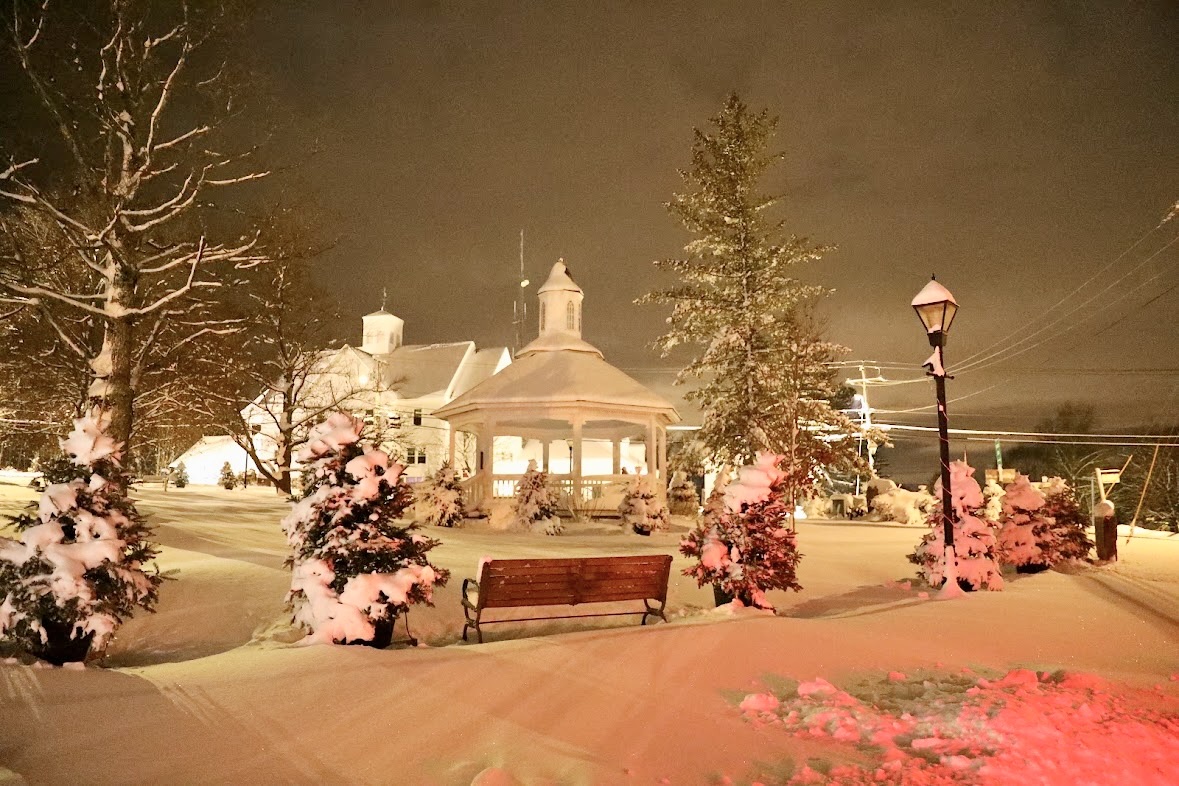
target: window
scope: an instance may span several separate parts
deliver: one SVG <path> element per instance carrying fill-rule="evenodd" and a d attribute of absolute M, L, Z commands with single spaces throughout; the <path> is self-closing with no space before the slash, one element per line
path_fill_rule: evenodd
<path fill-rule="evenodd" d="M 418 408 L 413 411 L 413 425 L 418 426 L 422 425 L 423 417 L 423 413 L 422 409 Z"/>
<path fill-rule="evenodd" d="M 571 331 L 575 329 L 575 305 L 572 301 L 568 301 L 566 309 L 566 329 Z"/>
<path fill-rule="evenodd" d="M 401 414 L 398 412 L 391 412 L 388 418 L 389 427 L 393 429 L 401 429 Z"/>
<path fill-rule="evenodd" d="M 427 463 L 426 448 L 410 447 L 407 450 L 407 464 L 423 464 Z"/>
<path fill-rule="evenodd" d="M 581 307 L 579 303 L 576 308 L 576 331 L 580 333 L 581 329 Z"/>
<path fill-rule="evenodd" d="M 545 304 L 542 299 L 540 306 L 539 319 L 540 331 L 543 332 L 545 328 L 546 314 Z"/>

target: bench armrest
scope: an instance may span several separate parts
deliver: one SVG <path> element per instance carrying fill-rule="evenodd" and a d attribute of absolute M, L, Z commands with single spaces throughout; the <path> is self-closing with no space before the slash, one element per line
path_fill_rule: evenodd
<path fill-rule="evenodd" d="M 476 601 L 478 600 L 479 586 L 476 580 L 467 578 L 463 582 L 461 596 L 461 601 L 462 605 L 470 609 L 475 609 L 478 607 L 470 600 L 469 589 L 473 587 Z"/>

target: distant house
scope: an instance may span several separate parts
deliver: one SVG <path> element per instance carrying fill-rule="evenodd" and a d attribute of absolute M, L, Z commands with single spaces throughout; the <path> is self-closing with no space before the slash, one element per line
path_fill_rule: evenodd
<path fill-rule="evenodd" d="M 362 317 L 363 339 L 359 349 L 348 345 L 319 353 L 302 399 L 307 408 L 316 408 L 338 403 L 338 407 L 364 418 L 374 437 L 393 457 L 405 463 L 407 476 L 412 482 L 434 472 L 449 456 L 450 424 L 433 416 L 435 411 L 509 365 L 512 359 L 507 347 L 477 348 L 473 341 L 418 345 L 402 344 L 404 321 L 383 309 Z M 174 466 L 183 461 L 193 484 L 215 484 L 226 461 L 240 474 L 245 468 L 245 451 L 228 437 L 205 437 L 170 464 Z M 265 460 L 274 457 L 276 428 L 269 407 L 278 412 L 272 397 L 264 393 L 241 412 L 254 431 L 254 447 Z M 474 472 L 474 441 L 463 439 L 454 458 L 459 473 Z"/>

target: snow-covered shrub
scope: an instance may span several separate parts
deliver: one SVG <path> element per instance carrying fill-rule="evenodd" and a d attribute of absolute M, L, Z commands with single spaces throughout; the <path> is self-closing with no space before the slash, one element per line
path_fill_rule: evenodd
<path fill-rule="evenodd" d="M 288 600 L 296 622 L 313 642 L 387 644 L 396 618 L 414 604 L 432 604 L 433 587 L 446 584 L 449 574 L 428 562 L 427 553 L 440 542 L 414 532 L 417 526 L 399 519 L 413 498 L 401 475 L 404 466 L 390 460 L 386 453 L 361 442 L 362 420 L 336 412 L 312 430 L 298 460 L 305 465 L 305 494 L 281 523 L 293 553 L 287 561 L 293 572 Z"/>
<path fill-rule="evenodd" d="M 1052 565 L 1064 560 L 1088 560 L 1095 543 L 1089 539 L 1086 530 L 1090 522 L 1080 508 L 1073 489 L 1062 478 L 1053 477 L 1040 487 L 1046 501 L 1039 513 L 1050 519 L 1049 534 L 1041 548 L 1047 564 Z"/>
<path fill-rule="evenodd" d="M 699 513 L 700 499 L 695 485 L 683 471 L 676 471 L 673 476 L 668 492 L 668 506 L 671 514 L 685 516 L 695 516 Z"/>
<path fill-rule="evenodd" d="M 190 479 L 184 462 L 179 462 L 174 470 L 173 479 L 174 485 L 178 488 L 183 488 L 187 486 Z"/>
<path fill-rule="evenodd" d="M 925 523 L 935 503 L 934 497 L 926 491 L 909 491 L 898 486 L 889 479 L 883 491 L 878 488 L 871 501 L 871 510 L 873 520 L 882 521 L 891 521 L 913 525 Z M 885 479 L 874 479 L 874 483 Z"/>
<path fill-rule="evenodd" d="M 1031 485 L 1026 475 L 1018 474 L 1015 480 L 1004 488 L 1000 497 L 1001 505 L 1000 528 L 998 538 L 998 556 L 1001 563 L 1018 567 L 1027 566 L 1050 566 L 1050 554 L 1045 554 L 1045 548 L 1051 538 L 1051 519 L 1043 514 L 1042 509 L 1045 503 L 1045 496 Z"/>
<path fill-rule="evenodd" d="M 158 552 L 148 540 L 151 531 L 125 491 L 130 479 L 120 466 L 121 446 L 108 436 L 109 414 L 98 410 L 74 421 L 74 430 L 60 443 L 69 460 L 44 463 L 46 488 L 30 512 L 14 518 L 21 540 L 0 539 L 0 641 L 25 652 L 44 653 L 47 645 L 61 645 L 73 640 L 86 650 L 81 640 L 91 639 L 90 653 L 103 653 L 121 623 L 138 608 L 153 610 L 162 578 L 146 565 Z"/>
<path fill-rule="evenodd" d="M 786 496 L 785 475 L 777 467 L 779 456 L 760 453 L 754 466 L 741 467 L 737 481 L 722 487 L 727 478 L 723 473 L 709 498 L 702 522 L 681 541 L 680 552 L 697 561 L 683 572 L 696 579 L 699 587 L 711 583 L 722 595 L 739 600 L 743 605 L 773 609 L 765 593 L 771 590 L 802 590 L 796 579 L 796 568 L 800 557 L 791 525 L 791 510 Z"/>
<path fill-rule="evenodd" d="M 628 526 L 637 534 L 648 535 L 655 530 L 667 530 L 669 526 L 669 513 L 667 507 L 652 489 L 647 475 L 635 476 L 628 487 L 618 508 L 624 528 Z"/>
<path fill-rule="evenodd" d="M 225 461 L 221 469 L 218 483 L 224 488 L 231 491 L 238 483 L 237 476 L 229 462 Z"/>
<path fill-rule="evenodd" d="M 421 497 L 416 506 L 424 520 L 429 524 L 444 527 L 461 527 L 466 516 L 463 494 L 457 475 L 449 463 L 444 463 L 424 485 Z"/>
<path fill-rule="evenodd" d="M 952 501 L 956 520 L 953 527 L 956 564 L 948 571 L 946 567 L 940 479 L 935 485 L 935 497 L 938 501 L 928 519 L 931 529 L 908 557 L 909 561 L 919 566 L 918 575 L 933 587 L 940 587 L 947 578 L 956 579 L 962 589 L 976 589 L 1000 590 L 1004 585 L 996 559 L 996 539 L 994 527 L 980 515 L 984 502 L 979 484 L 973 477 L 974 470 L 963 461 L 955 461 L 950 464 Z"/>
<path fill-rule="evenodd" d="M 1005 493 L 1004 487 L 992 480 L 988 480 L 982 491 L 984 502 L 983 517 L 991 523 L 1001 523 L 1003 516 L 1003 508 L 1004 502 L 1003 497 Z"/>
<path fill-rule="evenodd" d="M 535 461 L 530 461 L 526 471 L 517 485 L 517 490 L 512 509 L 512 517 L 510 528 L 517 531 L 542 531 L 546 534 L 559 535 L 564 527 L 558 514 L 558 503 L 557 496 L 549 486 L 547 473 L 538 470 Z"/>

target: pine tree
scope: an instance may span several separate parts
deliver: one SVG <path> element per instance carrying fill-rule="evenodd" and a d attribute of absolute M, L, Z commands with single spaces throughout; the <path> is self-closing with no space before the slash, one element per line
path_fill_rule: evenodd
<path fill-rule="evenodd" d="M 308 633 L 310 640 L 325 643 L 364 643 L 382 647 L 389 643 L 396 618 L 415 604 L 432 605 L 433 587 L 446 584 L 449 573 L 432 565 L 426 556 L 440 541 L 415 533 L 416 526 L 399 519 L 413 498 L 401 475 L 404 466 L 390 462 L 386 453 L 361 442 L 362 420 L 336 412 L 313 429 L 298 461 L 310 465 L 304 473 L 308 479 L 304 495 L 281 524 L 293 552 L 287 563 L 294 570 L 288 599 L 296 623 Z"/>
<path fill-rule="evenodd" d="M 183 461 L 176 465 L 174 476 L 174 483 L 177 488 L 183 488 L 187 486 L 190 480 L 187 469 Z"/>
<path fill-rule="evenodd" d="M 1045 495 L 1045 503 L 1040 512 L 1050 519 L 1049 535 L 1043 548 L 1046 563 L 1052 565 L 1064 560 L 1075 560 L 1088 561 L 1095 543 L 1088 538 L 1086 530 L 1089 522 L 1081 510 L 1072 487 L 1062 478 L 1050 478 L 1048 483 L 1041 489 Z"/>
<path fill-rule="evenodd" d="M 148 540 L 152 532 L 126 492 L 131 477 L 120 467 L 121 446 L 108 435 L 110 413 L 98 409 L 74 421 L 74 430 L 60 443 L 69 460 L 45 462 L 44 469 L 46 486 L 33 511 L 14 518 L 21 541 L 0 538 L 0 643 L 59 662 L 104 652 L 120 625 L 138 608 L 153 610 L 162 576 L 146 567 L 158 551 Z"/>
<path fill-rule="evenodd" d="M 237 476 L 228 461 L 223 464 L 220 472 L 219 483 L 222 487 L 228 490 L 232 490 L 238 483 Z"/>
<path fill-rule="evenodd" d="M 1050 546 L 1052 520 L 1042 512 L 1046 497 L 1031 485 L 1026 475 L 1018 474 L 1015 480 L 1004 488 L 1002 498 L 1002 512 L 999 521 L 1000 527 L 998 535 L 998 556 L 1001 563 L 1031 570 L 1050 566 L 1051 555 L 1044 553 Z"/>
<path fill-rule="evenodd" d="M 463 492 L 454 469 L 446 461 L 437 471 L 428 482 L 418 505 L 426 522 L 435 526 L 448 527 L 461 527 L 466 516 Z"/>
<path fill-rule="evenodd" d="M 519 531 L 542 531 L 546 534 L 555 535 L 562 533 L 563 525 L 559 516 L 556 496 L 549 487 L 547 473 L 538 471 L 536 461 L 530 461 L 526 471 L 517 485 L 517 491 L 512 510 L 513 516 L 510 528 Z"/>
<path fill-rule="evenodd" d="M 697 516 L 700 508 L 700 501 L 695 484 L 690 480 L 683 471 L 674 473 L 668 492 L 670 513 L 674 515 L 689 516 Z"/>
<path fill-rule="evenodd" d="M 938 501 L 928 521 L 931 528 L 908 558 L 910 562 L 919 566 L 918 575 L 932 587 L 942 587 L 948 575 L 956 577 L 958 585 L 965 590 L 987 589 L 1002 590 L 1003 582 L 996 559 L 996 539 L 994 526 L 981 515 L 984 502 L 980 486 L 973 477 L 974 470 L 963 461 L 955 461 L 950 464 L 952 500 L 956 519 L 953 525 L 956 564 L 952 572 L 946 570 L 940 479 L 936 482 L 934 494 Z"/>
<path fill-rule="evenodd" d="M 785 456 L 783 481 L 792 507 L 814 491 L 821 470 L 853 472 L 859 465 L 855 441 L 856 426 L 830 403 L 841 390 L 829 362 L 845 350 L 821 338 L 812 310 L 824 289 L 798 281 L 796 269 L 804 263 L 819 260 L 828 249 L 784 232 L 784 223 L 767 216 L 778 198 L 759 193 L 759 180 L 783 155 L 767 150 L 778 121 L 765 111 L 751 112 L 735 94 L 728 99 L 709 131 L 696 130 L 690 169 L 681 172 L 687 191 L 675 195 L 667 207 L 695 237 L 685 248 L 688 258 L 656 262 L 681 278 L 680 286 L 651 293 L 639 302 L 673 305 L 668 332 L 658 340 L 665 355 L 681 344 L 696 344 L 704 349 L 676 378 L 676 384 L 699 381 L 685 396 L 701 405 L 704 416 L 699 437 L 714 464 L 748 464 L 761 451 Z"/>
<path fill-rule="evenodd" d="M 774 608 L 764 593 L 773 590 L 802 590 L 796 579 L 796 567 L 801 556 L 796 545 L 792 513 L 785 487 L 785 474 L 777 468 L 778 456 L 762 453 L 754 466 L 741 467 L 738 480 L 722 490 L 714 489 L 706 509 L 703 521 L 680 544 L 680 552 L 697 561 L 683 573 L 696 579 L 699 586 L 713 584 L 718 603 L 725 597 L 738 600 L 744 605 L 767 609 Z M 724 506 L 713 503 L 722 493 Z"/>
<path fill-rule="evenodd" d="M 641 475 L 635 477 L 628 487 L 620 504 L 618 510 L 624 526 L 628 525 L 637 534 L 648 535 L 657 530 L 667 530 L 669 526 L 669 513 L 667 508 L 651 488 L 648 476 Z"/>

